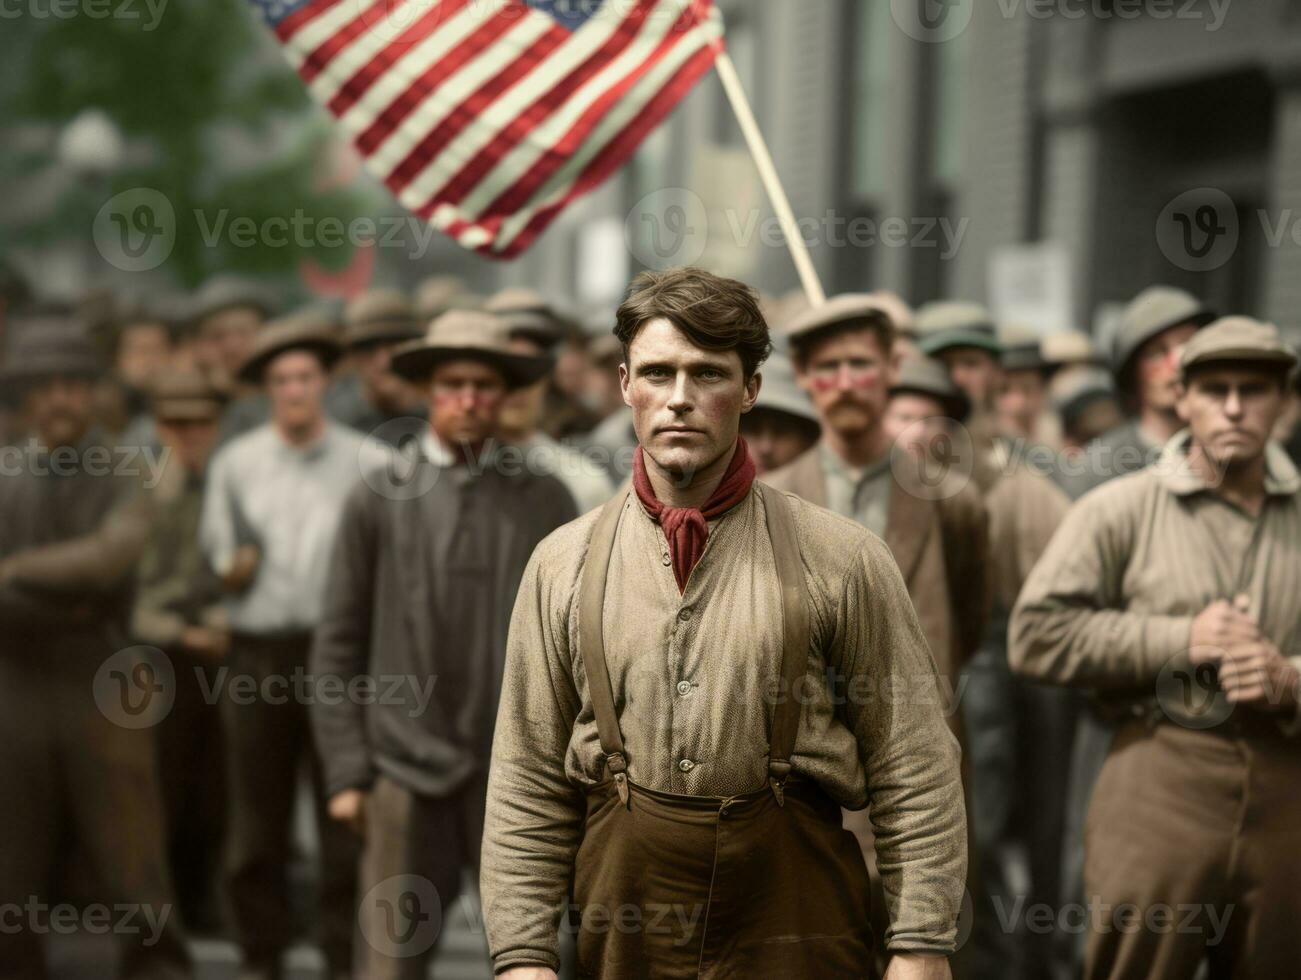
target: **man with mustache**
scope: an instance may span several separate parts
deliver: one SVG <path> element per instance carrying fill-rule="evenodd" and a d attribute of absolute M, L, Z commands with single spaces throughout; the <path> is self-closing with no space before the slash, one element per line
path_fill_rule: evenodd
<path fill-rule="evenodd" d="M 1175 411 L 1187 428 L 1170 440 L 1156 465 L 1112 481 L 1074 506 L 1025 585 L 1012 619 L 1012 665 L 1029 677 L 1089 690 L 1120 723 L 1090 803 L 1085 839 L 1084 891 L 1102 910 L 1132 907 L 1146 928 L 1126 928 L 1104 912 L 1089 923 L 1086 978 L 1194 977 L 1205 959 L 1216 977 L 1290 976 L 1301 956 L 1301 891 L 1301 755 L 1297 751 L 1301 634 L 1301 478 L 1280 447 L 1269 442 L 1296 358 L 1273 325 L 1231 316 L 1208 326 L 1185 344 L 1178 362 Z M 1202 909 L 1195 927 L 1153 928 L 1153 909 Z"/>
<path fill-rule="evenodd" d="M 490 776 L 482 877 L 486 929 L 497 973 L 512 980 L 554 980 L 558 962 L 557 930 L 571 885 L 579 919 L 579 974 L 615 979 L 702 975 L 830 977 L 866 975 L 872 960 L 867 877 L 859 847 L 841 825 L 841 807 L 872 806 L 889 926 L 880 940 L 893 956 L 889 979 L 947 977 L 965 875 L 965 833 L 955 740 L 946 726 L 932 660 L 897 568 L 881 541 L 852 522 L 754 480 L 754 465 L 738 432 L 740 416 L 754 406 L 771 341 L 755 293 L 740 283 L 689 268 L 639 276 L 618 312 L 615 331 L 626 352 L 619 379 L 640 441 L 631 491 L 550 535 L 533 554 L 515 606 Z"/>

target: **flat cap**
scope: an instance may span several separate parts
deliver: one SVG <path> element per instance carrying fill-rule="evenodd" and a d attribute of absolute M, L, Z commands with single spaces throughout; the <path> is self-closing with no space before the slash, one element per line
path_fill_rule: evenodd
<path fill-rule="evenodd" d="M 1290 370 L 1297 365 L 1297 354 L 1282 338 L 1278 328 L 1273 324 L 1242 316 L 1230 316 L 1216 320 L 1197 333 L 1183 348 L 1180 354 L 1179 368 L 1181 377 L 1185 377 L 1192 367 L 1212 363 L 1232 363 L 1271 364 Z"/>
<path fill-rule="evenodd" d="M 1046 335 L 1041 342 L 1041 355 L 1050 368 L 1065 367 L 1071 365 L 1099 365 L 1103 363 L 1101 354 L 1090 335 L 1081 331 L 1069 330 Z"/>
<path fill-rule="evenodd" d="M 364 292 L 349 302 L 345 308 L 343 316 L 344 325 L 343 342 L 345 347 L 352 349 L 378 343 L 407 341 L 421 337 L 422 331 L 413 304 L 401 293 L 395 290 L 377 289 Z"/>
<path fill-rule="evenodd" d="M 786 354 L 774 351 L 764 363 L 761 369 L 762 381 L 755 408 L 777 412 L 815 426 L 821 431 L 821 423 L 816 411 L 805 392 L 798 387 L 792 363 Z"/>
<path fill-rule="evenodd" d="M 331 367 L 343 352 L 336 336 L 335 323 L 321 310 L 308 308 L 270 322 L 259 331 L 252 351 L 238 372 L 240 379 L 252 383 L 261 383 L 266 367 L 279 355 L 291 350 L 305 350 L 316 354 L 327 368 Z"/>
<path fill-rule="evenodd" d="M 1144 290 L 1131 301 L 1123 312 L 1112 339 L 1111 359 L 1113 371 L 1119 378 L 1126 373 L 1139 348 L 1149 340 L 1170 329 L 1187 323 L 1201 328 L 1214 319 L 1214 313 L 1188 292 L 1173 287 L 1157 285 Z"/>
<path fill-rule="evenodd" d="M 1002 354 L 993 318 L 985 307 L 977 303 L 961 301 L 937 301 L 925 305 L 917 313 L 915 319 L 918 345 L 925 354 L 934 355 L 945 350 L 962 347 L 971 347 L 984 350 L 996 357 Z"/>
<path fill-rule="evenodd" d="M 816 334 L 829 328 L 856 321 L 863 321 L 868 325 L 885 330 L 888 337 L 893 337 L 894 325 L 888 306 L 875 296 L 861 293 L 845 293 L 831 298 L 821 305 L 809 307 L 791 318 L 783 333 L 790 343 L 797 345 L 805 343 Z"/>
<path fill-rule="evenodd" d="M 929 356 L 908 356 L 901 359 L 895 380 L 890 389 L 890 394 L 909 393 L 919 394 L 939 400 L 944 407 L 945 414 L 958 421 L 965 419 L 970 409 L 970 401 L 964 392 L 954 384 L 944 364 Z"/>
<path fill-rule="evenodd" d="M 257 310 L 264 318 L 271 316 L 275 305 L 270 290 L 261 283 L 244 277 L 228 274 L 220 274 L 205 281 L 194 295 L 189 315 L 193 321 L 198 322 L 225 310 L 240 307 L 247 307 Z"/>
<path fill-rule="evenodd" d="M 196 371 L 177 371 L 161 375 L 149 390 L 154 416 L 161 420 L 215 421 L 220 417 L 225 400 L 224 395 L 203 375 Z"/>
<path fill-rule="evenodd" d="M 1001 363 L 1005 369 L 1015 371 L 1045 371 L 1048 365 L 1043 356 L 1041 339 L 1037 333 L 1030 328 L 1018 325 L 1009 325 L 998 330 L 997 339 L 1002 350 Z"/>

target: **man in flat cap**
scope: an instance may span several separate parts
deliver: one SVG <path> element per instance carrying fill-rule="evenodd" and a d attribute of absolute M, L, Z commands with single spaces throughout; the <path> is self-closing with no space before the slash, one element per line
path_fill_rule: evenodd
<path fill-rule="evenodd" d="M 434 320 L 424 338 L 396 349 L 392 369 L 428 394 L 429 420 L 418 449 L 354 486 L 344 508 L 330 566 L 325 612 L 314 638 L 313 671 L 352 683 L 361 677 L 399 694 L 374 705 L 322 703 L 313 707 L 312 720 L 333 817 L 364 835 L 361 877 L 363 943 L 357 950 L 354 975 L 372 980 L 424 979 L 440 933 L 433 911 L 449 908 L 461 890 L 461 873 L 478 867 L 493 724 L 500 690 L 510 614 L 527 560 L 540 540 L 578 513 L 564 484 L 524 465 L 517 450 L 497 443 L 498 417 L 508 393 L 526 388 L 545 376 L 548 360 L 513 350 L 503 322 L 484 312 L 451 311 Z M 402 917 L 389 925 L 394 908 Z"/>
<path fill-rule="evenodd" d="M 798 386 L 789 356 L 775 350 L 764 364 L 762 385 L 755 406 L 741 417 L 741 435 L 745 438 L 755 462 L 757 475 L 762 477 L 792 462 L 815 445 L 821 436 L 821 422 L 807 394 Z"/>
<path fill-rule="evenodd" d="M 151 392 L 153 424 L 166 454 L 166 463 L 155 496 L 155 516 L 138 566 L 131 632 L 134 641 L 161 650 L 171 663 L 175 680 L 172 707 L 155 728 L 167 829 L 167 850 L 180 908 L 189 927 L 209 932 L 220 926 L 218 885 L 225 824 L 224 759 L 219 709 L 203 693 L 218 688 L 218 671 L 229 648 L 229 633 L 221 586 L 200 548 L 199 528 L 206 474 L 225 399 L 211 381 L 194 371 L 175 371 L 156 377 Z"/>
<path fill-rule="evenodd" d="M 957 746 L 942 716 L 934 667 L 896 566 L 880 540 L 852 522 L 758 482 L 738 421 L 755 403 L 771 341 L 754 291 L 694 268 L 639 276 L 618 312 L 616 332 L 627 352 L 619 375 L 641 441 L 631 491 L 553 533 L 538 547 L 525 573 L 510 630 L 504 687 L 493 748 L 482 871 L 485 923 L 497 973 L 508 980 L 554 980 L 558 962 L 557 928 L 571 895 L 578 912 L 578 974 L 613 979 L 682 976 L 861 977 L 871 966 L 868 888 L 861 852 L 841 825 L 841 806 L 872 806 L 890 926 L 879 940 L 893 953 L 889 979 L 946 977 L 966 869 Z M 908 684 L 907 711 L 880 691 Z M 854 694 L 838 700 L 826 686 L 830 672 Z"/>
<path fill-rule="evenodd" d="M 51 931 L 52 902 L 71 885 L 89 887 L 92 902 L 137 909 L 136 927 L 115 934 L 122 953 L 121 976 L 129 978 L 189 977 L 190 966 L 164 858 L 163 819 L 152 736 L 140 716 L 163 702 L 132 683 L 154 666 L 130 649 L 127 634 L 133 569 L 150 527 L 151 501 L 137 472 L 127 472 L 92 425 L 93 383 L 103 370 L 83 327 L 64 311 L 51 311 L 11 319 L 3 383 L 18 389 L 32 436 L 24 445 L 7 447 L 0 484 L 0 779 L 9 800 L 0 811 L 0 896 L 24 905 L 15 924 L 12 905 L 0 931 L 0 978 L 20 980 L 46 976 L 44 935 Z M 80 869 L 68 859 L 73 854 L 85 860 Z"/>
<path fill-rule="evenodd" d="M 1002 351 L 1000 358 L 1000 375 L 995 397 L 995 406 L 998 432 L 1006 438 L 1034 443 L 1056 449 L 1060 447 L 1061 437 L 1059 420 L 1050 410 L 1047 390 L 1049 366 L 1043 355 L 1041 337 L 1029 328 L 1013 325 L 1002 328 L 998 336 Z"/>
<path fill-rule="evenodd" d="M 1187 428 L 1170 440 L 1156 465 L 1112 481 L 1075 505 L 1025 586 L 1013 618 L 1012 663 L 1026 675 L 1091 691 L 1119 725 L 1092 796 L 1085 837 L 1085 890 L 1091 901 L 1085 976 L 1092 979 L 1194 976 L 1206 960 L 1214 977 L 1290 976 L 1301 957 L 1301 817 L 1298 688 L 1301 659 L 1301 475 L 1269 437 L 1283 405 L 1284 390 L 1297 359 L 1272 325 L 1234 316 L 1213 322 L 1184 346 L 1177 365 L 1176 412 Z"/>
<path fill-rule="evenodd" d="M 573 421 L 575 408 L 554 389 L 555 350 L 566 339 L 569 328 L 540 294 L 528 289 L 512 288 L 502 291 L 489 299 L 484 308 L 504 325 L 510 345 L 520 354 L 539 359 L 547 366 L 542 376 L 530 384 L 507 393 L 500 412 L 498 434 L 502 441 L 516 447 L 524 453 L 527 466 L 535 472 L 555 475 L 569 490 L 580 513 L 585 513 L 609 499 L 614 487 L 600 460 L 558 441 L 551 433 Z"/>
<path fill-rule="evenodd" d="M 231 814 L 227 885 L 248 978 L 281 977 L 281 957 L 293 938 L 288 880 L 289 838 L 299 767 L 316 759 L 311 750 L 306 705 L 293 694 L 295 679 L 306 671 L 312 631 L 321 618 L 327 564 L 345 497 L 362 473 L 387 461 L 386 452 L 350 429 L 329 420 L 322 406 L 331 368 L 341 354 L 329 321 L 306 311 L 266 325 L 240 373 L 241 379 L 264 388 L 271 408 L 271 421 L 226 444 L 213 459 L 200 520 L 204 553 L 225 587 L 231 628 L 230 673 L 254 677 L 260 695 L 248 699 L 228 690 L 223 697 Z M 349 832 L 326 817 L 318 766 L 313 765 L 322 845 L 321 925 L 326 957 L 333 976 L 348 975 L 353 918 L 357 845 Z"/>
<path fill-rule="evenodd" d="M 342 342 L 351 371 L 336 379 L 326 394 L 326 410 L 333 419 L 365 435 L 372 435 L 384 444 L 395 445 L 418 428 L 425 411 L 419 393 L 391 369 L 392 352 L 396 347 L 420 337 L 422 332 L 415 310 L 405 296 L 394 290 L 378 289 L 363 293 L 345 306 Z M 393 424 L 395 419 L 413 419 L 410 424 Z"/>

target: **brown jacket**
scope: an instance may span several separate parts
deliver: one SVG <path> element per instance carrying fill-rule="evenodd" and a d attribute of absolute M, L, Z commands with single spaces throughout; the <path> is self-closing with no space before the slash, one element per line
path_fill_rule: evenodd
<path fill-rule="evenodd" d="M 945 498 L 932 500 L 907 490 L 895 472 L 884 539 L 900 569 L 939 672 L 954 693 L 963 664 L 980 642 L 988 611 L 987 584 L 988 523 L 979 490 L 971 483 Z M 764 477 L 772 486 L 792 492 L 814 504 L 826 507 L 827 491 L 817 445 L 790 464 Z M 956 711 L 949 720 L 956 726 Z"/>

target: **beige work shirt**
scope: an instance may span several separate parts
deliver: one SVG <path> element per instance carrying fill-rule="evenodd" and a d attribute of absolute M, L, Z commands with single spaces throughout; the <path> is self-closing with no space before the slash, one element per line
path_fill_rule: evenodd
<path fill-rule="evenodd" d="M 1108 482 L 1076 502 L 1025 584 L 1012 618 L 1010 660 L 1019 672 L 1048 681 L 1091 688 L 1110 698 L 1150 699 L 1158 696 L 1161 682 L 1174 671 L 1187 671 L 1192 619 L 1212 602 L 1246 593 L 1264 634 L 1301 668 L 1301 476 L 1283 451 L 1274 444 L 1267 449 L 1266 501 L 1259 517 L 1252 517 L 1214 492 L 1187 464 L 1190 435 L 1185 431 L 1170 441 L 1155 466 Z M 1198 721 L 1180 718 L 1179 698 L 1160 698 L 1160 708 L 1177 721 Z M 1293 731 L 1293 720 L 1279 716 L 1284 731 Z"/>
<path fill-rule="evenodd" d="M 881 459 L 863 468 L 852 467 L 842 459 L 824 441 L 818 450 L 827 488 L 827 505 L 833 512 L 852 519 L 882 538 L 885 534 L 894 482 L 891 453 L 887 452 Z"/>
<path fill-rule="evenodd" d="M 945 722 L 932 659 L 897 567 L 880 539 L 848 520 L 789 494 L 805 568 L 811 632 L 802 717 L 792 762 L 794 772 L 816 780 L 830 796 L 851 809 L 871 805 L 891 927 L 885 939 L 893 949 L 952 951 L 966 868 L 965 827 L 957 743 Z M 609 670 L 632 782 L 655 790 L 703 796 L 739 795 L 765 786 L 773 685 L 780 672 L 782 637 L 780 592 L 761 499 L 755 490 L 713 524 L 703 556 L 680 595 L 662 531 L 631 494 L 625 501 L 610 563 L 603 627 Z M 558 963 L 557 925 L 584 830 L 585 788 L 606 778 L 579 645 L 578 583 L 598 511 L 571 522 L 544 540 L 529 562 L 514 610 L 490 773 L 482 865 L 484 919 L 495 966 Z"/>

